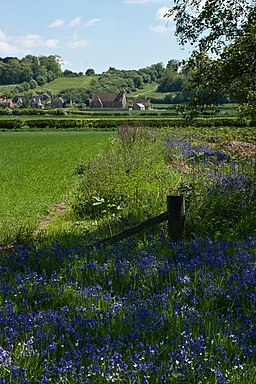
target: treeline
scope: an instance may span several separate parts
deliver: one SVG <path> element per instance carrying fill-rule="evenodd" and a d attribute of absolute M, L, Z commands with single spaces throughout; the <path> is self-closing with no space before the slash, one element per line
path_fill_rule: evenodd
<path fill-rule="evenodd" d="M 115 93 L 120 91 L 120 89 L 125 89 L 127 93 L 127 97 L 129 102 L 129 95 L 131 92 L 135 92 L 139 93 L 144 90 L 147 85 L 152 83 L 157 84 L 157 92 L 159 92 L 159 96 L 154 98 L 150 97 L 151 101 L 155 103 L 178 103 L 187 101 L 187 95 L 182 87 L 179 88 L 179 92 L 162 95 L 162 92 L 174 92 L 170 89 L 162 90 L 161 85 L 165 78 L 167 69 L 163 65 L 162 63 L 158 63 L 138 70 L 121 70 L 111 67 L 100 75 L 97 79 L 92 79 L 88 87 L 81 89 L 73 89 L 75 88 L 64 89 L 55 96 L 65 99 L 72 99 L 73 103 L 82 105 L 83 103 L 88 105 L 91 96 L 94 92 L 103 93 Z M 137 98 L 145 98 L 144 93 L 142 96 Z M 179 73 L 178 76 L 182 76 Z"/>
<path fill-rule="evenodd" d="M 42 85 L 49 82 L 62 75 L 60 59 L 58 56 L 41 56 L 37 57 L 32 55 L 28 55 L 21 59 L 14 57 L 0 58 L 0 85 L 22 84 L 27 83 L 29 89 L 34 88 L 38 85 Z"/>
<path fill-rule="evenodd" d="M 110 67 L 108 71 L 103 72 L 99 79 L 98 86 L 101 91 L 114 92 L 118 91 L 123 87 L 128 93 L 136 91 L 141 88 L 144 88 L 145 85 L 150 83 L 157 82 L 161 79 L 165 72 L 165 68 L 162 63 L 158 63 L 152 65 L 148 67 L 137 70 L 120 70 Z"/>

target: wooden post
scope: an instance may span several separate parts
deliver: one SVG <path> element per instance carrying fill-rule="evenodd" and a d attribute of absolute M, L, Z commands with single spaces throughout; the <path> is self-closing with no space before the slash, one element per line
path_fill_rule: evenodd
<path fill-rule="evenodd" d="M 184 239 L 185 231 L 184 227 L 185 221 L 185 200 L 183 195 L 179 196 L 167 196 L 167 206 L 168 228 L 168 235 L 171 240 L 175 242 L 178 242 Z"/>

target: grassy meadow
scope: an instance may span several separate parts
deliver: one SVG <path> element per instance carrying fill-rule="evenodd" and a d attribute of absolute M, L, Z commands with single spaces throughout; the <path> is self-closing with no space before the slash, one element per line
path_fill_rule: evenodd
<path fill-rule="evenodd" d="M 221 127 L 182 127 L 158 130 L 124 127 L 116 133 L 55 132 L 1 132 L 1 183 L 8 193 L 0 204 L 6 212 L 5 217 L 21 218 L 14 208 L 20 203 L 20 211 L 34 220 L 45 213 L 50 204 L 68 198 L 72 213 L 57 219 L 54 225 L 44 228 L 41 240 L 2 250 L 0 268 L 0 384 L 45 384 L 49 383 L 92 384 L 118 383 L 137 384 L 254 384 L 256 380 L 256 309 L 255 302 L 256 262 L 255 149 L 255 128 Z M 97 241 L 97 237 L 112 234 L 164 211 L 166 194 L 184 194 L 186 201 L 186 234 L 183 241 L 176 243 L 167 237 L 165 224 L 141 234 L 108 246 Z M 65 240 L 65 230 L 69 235 L 69 245 Z M 35 208 L 27 215 L 28 205 Z"/>
<path fill-rule="evenodd" d="M 58 93 L 64 89 L 71 88 L 80 88 L 89 87 L 92 80 L 97 80 L 99 76 L 100 75 L 91 75 L 91 76 L 69 77 L 60 77 L 42 86 L 39 86 L 32 90 L 34 92 L 46 90 L 50 90 L 54 93 Z M 12 91 L 17 85 L 1 85 L 0 88 L 0 93 L 5 94 Z"/>
<path fill-rule="evenodd" d="M 37 224 L 40 217 L 47 215 L 49 207 L 53 204 L 64 200 L 75 179 L 75 167 L 80 160 L 85 160 L 99 151 L 106 143 L 111 134 L 107 132 L 44 132 L 0 132 L 0 207 L 0 244 L 8 243 L 16 240 L 23 241 Z"/>
<path fill-rule="evenodd" d="M 64 89 L 73 88 L 84 88 L 89 87 L 92 80 L 97 80 L 99 77 L 99 75 L 91 75 L 91 76 L 69 77 L 61 77 L 57 78 L 51 82 L 39 87 L 35 88 L 34 92 L 40 91 L 47 90 L 51 89 L 53 93 L 58 93 Z"/>

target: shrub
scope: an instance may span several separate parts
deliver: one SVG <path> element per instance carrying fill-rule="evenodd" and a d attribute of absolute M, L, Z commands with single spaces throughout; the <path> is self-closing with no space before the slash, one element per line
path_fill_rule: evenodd
<path fill-rule="evenodd" d="M 123 126 L 119 129 L 117 137 L 111 142 L 107 150 L 91 160 L 87 164 L 82 163 L 77 167 L 78 181 L 77 189 L 72 201 L 72 207 L 75 214 L 80 217 L 100 218 L 110 214 L 115 215 L 129 215 L 133 214 L 138 219 L 146 215 L 151 211 L 156 211 L 159 215 L 159 209 L 163 210 L 163 204 L 166 199 L 166 195 L 170 184 L 175 182 L 176 178 L 164 161 L 162 149 L 157 139 L 151 132 L 140 127 Z"/>

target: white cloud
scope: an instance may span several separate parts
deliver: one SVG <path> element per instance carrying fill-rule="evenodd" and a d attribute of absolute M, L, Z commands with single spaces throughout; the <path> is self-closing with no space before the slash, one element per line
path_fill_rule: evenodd
<path fill-rule="evenodd" d="M 68 42 L 68 46 L 73 49 L 78 49 L 83 48 L 89 45 L 88 41 L 85 39 L 77 39 L 76 37 L 72 37 L 74 38 L 72 39 Z"/>
<path fill-rule="evenodd" d="M 58 47 L 60 45 L 60 41 L 56 39 L 47 39 L 37 34 L 30 34 L 18 36 L 7 36 L 4 32 L 0 30 L 0 56 L 9 55 L 15 55 L 20 54 L 24 55 L 33 51 L 36 49 L 45 48 L 50 48 L 50 49 Z M 15 45 L 11 42 L 15 41 L 17 45 Z"/>
<path fill-rule="evenodd" d="M 42 40 L 42 38 L 40 35 L 32 34 L 27 34 L 29 35 L 20 36 L 18 39 L 20 45 L 27 48 L 32 48 L 36 47 L 41 44 Z"/>
<path fill-rule="evenodd" d="M 44 45 L 49 48 L 57 48 L 55 47 L 59 46 L 59 40 L 55 39 L 49 39 L 44 41 Z"/>
<path fill-rule="evenodd" d="M 25 49 L 39 48 L 44 47 L 50 48 L 54 48 L 58 47 L 60 43 L 59 40 L 55 39 L 46 39 L 39 35 L 33 34 L 29 34 L 27 35 L 18 37 L 17 40 L 19 42 L 19 46 Z"/>
<path fill-rule="evenodd" d="M 63 19 L 57 19 L 51 23 L 48 27 L 49 28 L 57 28 L 63 25 L 65 22 Z"/>
<path fill-rule="evenodd" d="M 101 19 L 99 18 L 94 18 L 92 19 L 87 22 L 86 21 L 85 27 L 93 27 L 101 21 Z"/>
<path fill-rule="evenodd" d="M 15 46 L 8 43 L 9 42 L 0 41 L 0 57 L 1 55 L 12 54 L 12 55 L 18 53 L 19 50 L 18 47 Z"/>
<path fill-rule="evenodd" d="M 0 56 L 9 55 L 13 55 L 17 54 L 20 50 L 18 47 L 12 44 L 13 39 L 10 37 L 8 38 L 4 32 L 0 30 Z"/>
<path fill-rule="evenodd" d="M 165 16 L 167 13 L 169 9 L 166 7 L 162 7 L 158 9 L 155 14 L 155 25 L 149 27 L 150 30 L 155 33 L 166 33 L 171 31 L 174 27 L 173 23 L 171 18 L 166 18 Z"/>
<path fill-rule="evenodd" d="M 161 22 L 162 21 L 166 22 L 166 18 L 164 17 L 168 12 L 169 9 L 166 7 L 162 7 L 160 8 L 156 11 L 156 15 L 155 16 L 156 20 Z"/>
<path fill-rule="evenodd" d="M 69 24 L 70 27 L 73 27 L 80 24 L 81 20 L 81 16 L 78 16 L 74 18 L 74 20 L 73 18 Z"/>

